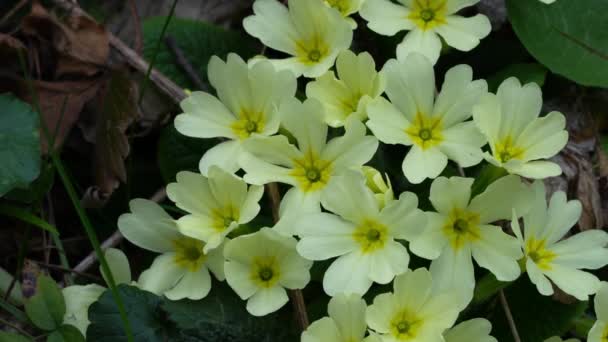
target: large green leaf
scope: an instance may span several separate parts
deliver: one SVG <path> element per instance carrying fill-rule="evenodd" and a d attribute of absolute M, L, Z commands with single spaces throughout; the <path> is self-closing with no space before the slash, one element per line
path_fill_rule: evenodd
<path fill-rule="evenodd" d="M 553 72 L 564 76 L 582 85 L 608 87 L 608 22 L 606 18 L 608 11 L 608 1 L 602 0 L 562 0 L 548 6 L 539 1 L 525 0 L 507 0 L 507 6 L 510 20 L 515 31 L 522 42 L 533 56 Z"/>
<path fill-rule="evenodd" d="M 152 293 L 130 286 L 122 284 L 117 287 L 118 291 L 123 299 L 127 316 L 131 325 L 132 331 L 136 342 L 161 342 L 165 341 L 166 332 L 165 321 L 163 314 L 159 309 L 162 299 Z M 111 290 L 106 290 L 98 300 L 89 307 L 89 319 L 91 323 L 87 330 L 87 341 L 112 342 L 118 342 L 127 341 L 119 311 L 112 294 Z"/>
<path fill-rule="evenodd" d="M 81 333 L 77 328 L 71 325 L 62 325 L 55 331 L 48 336 L 47 342 L 85 342 L 84 336 Z"/>
<path fill-rule="evenodd" d="M 231 31 L 200 21 L 176 18 L 172 18 L 166 32 L 166 36 L 171 36 L 204 83 L 207 79 L 207 65 L 211 56 L 216 55 L 224 60 L 229 52 L 233 52 L 241 56 L 245 60 L 254 55 L 260 49 L 254 38 L 238 32 Z M 192 89 L 193 84 L 178 64 L 174 55 L 163 41 L 161 43 L 159 52 L 156 58 L 155 67 L 181 86 Z M 166 17 L 154 17 L 143 22 L 144 56 L 149 60 L 153 55 Z"/>
<path fill-rule="evenodd" d="M 176 174 L 181 171 L 189 171 L 198 172 L 199 161 L 205 152 L 219 142 L 217 139 L 203 139 L 186 137 L 178 132 L 172 123 L 164 128 L 159 139 L 158 152 L 158 161 L 160 170 L 163 178 L 167 183 L 175 181 Z"/>
<path fill-rule="evenodd" d="M 27 103 L 23 102 L 10 94 L 1 94 L 0 100 L 0 197 L 15 187 L 25 187 L 38 176 L 40 168 L 39 117 Z"/>
<path fill-rule="evenodd" d="M 165 301 L 162 306 L 167 313 L 169 319 L 175 323 L 177 328 L 172 340 L 176 342 L 185 340 L 210 341 L 242 342 L 257 341 L 261 342 L 282 341 L 296 341 L 298 337 L 294 334 L 293 317 L 286 308 L 278 312 L 262 317 L 254 317 L 245 310 L 246 302 L 242 300 L 224 283 L 215 282 L 209 295 L 203 299 L 198 301 L 185 300 L 177 301 Z"/>
<path fill-rule="evenodd" d="M 573 327 L 574 320 L 582 315 L 587 307 L 587 302 L 577 302 L 573 304 L 564 304 L 556 301 L 549 296 L 543 296 L 539 294 L 536 288 L 529 280 L 528 276 L 525 274 L 504 291 L 508 303 L 522 342 L 539 342 L 553 336 L 561 336 Z M 504 314 L 503 308 L 498 302 L 489 318 L 492 322 L 493 330 L 492 334 L 500 341 L 513 341 L 512 334 Z"/>
<path fill-rule="evenodd" d="M 49 277 L 43 275 L 37 278 L 36 294 L 28 299 L 25 304 L 25 310 L 27 315 L 36 326 L 44 330 L 54 330 L 61 326 L 66 309 L 65 302 L 61 291 L 55 282 Z"/>

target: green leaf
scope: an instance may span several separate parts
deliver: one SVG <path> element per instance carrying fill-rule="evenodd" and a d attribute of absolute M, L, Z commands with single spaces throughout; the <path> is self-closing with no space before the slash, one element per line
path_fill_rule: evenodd
<path fill-rule="evenodd" d="M 47 339 L 47 342 L 83 342 L 85 341 L 84 337 L 79 330 L 75 327 L 71 325 L 61 325 L 59 329 L 50 334 Z"/>
<path fill-rule="evenodd" d="M 535 83 L 542 87 L 544 84 L 547 71 L 548 70 L 541 65 L 536 63 L 521 63 L 517 64 L 512 64 L 493 75 L 487 80 L 489 91 L 494 92 L 497 90 L 500 83 L 506 79 L 513 76 L 519 79 L 522 84 L 534 82 Z"/>
<path fill-rule="evenodd" d="M 18 99 L 10 94 L 2 94 L 0 97 L 0 107 L 2 111 L 0 115 L 0 165 L 0 197 L 15 187 L 25 187 L 38 176 L 40 168 L 39 116 L 32 110 L 30 105 Z"/>
<path fill-rule="evenodd" d="M 14 201 L 30 204 L 42 201 L 54 183 L 55 175 L 55 169 L 51 163 L 46 163 L 41 166 L 40 175 L 32 182 L 31 182 L 27 188 L 15 188 L 6 194 L 5 198 Z"/>
<path fill-rule="evenodd" d="M 605 16 L 608 11 L 608 2 L 604 0 L 593 0 L 559 1 L 549 6 L 539 1 L 523 0 L 507 0 L 507 7 L 511 23 L 518 37 L 534 57 L 553 72 L 564 76 L 582 85 L 608 87 L 608 21 Z"/>
<path fill-rule="evenodd" d="M 174 38 L 185 56 L 203 82 L 207 82 L 207 65 L 211 56 L 216 55 L 224 60 L 229 52 L 234 52 L 246 60 L 256 54 L 259 49 L 259 45 L 254 38 L 238 32 L 231 31 L 200 21 L 176 18 L 172 18 L 165 35 Z M 176 64 L 174 55 L 163 41 L 156 59 L 155 67 L 179 85 L 185 88 L 193 89 L 193 84 L 180 67 Z M 149 59 L 154 52 L 156 44 L 160 36 L 161 30 L 166 18 L 162 17 L 155 17 L 143 21 L 144 57 Z"/>
<path fill-rule="evenodd" d="M 191 339 L 199 341 L 223 341 L 238 342 L 261 341 L 294 341 L 298 340 L 292 325 L 293 317 L 291 313 L 285 309 L 263 317 L 254 317 L 246 311 L 246 302 L 242 300 L 224 283 L 214 282 L 212 289 L 208 296 L 201 300 L 195 301 L 188 300 L 172 301 L 166 300 L 161 307 L 166 311 L 169 319 L 174 322 L 177 328 L 171 340 L 177 342 Z"/>
<path fill-rule="evenodd" d="M 117 290 L 123 299 L 126 313 L 131 326 L 134 338 L 138 342 L 161 342 L 165 341 L 166 328 L 164 325 L 166 322 L 160 309 L 161 298 L 151 293 L 132 286 L 124 285 L 118 285 Z M 98 301 L 92 304 L 89 308 L 89 319 L 91 323 L 87 330 L 87 341 L 112 342 L 121 342 L 127 340 L 118 308 L 110 290 L 106 290 L 100 297 Z"/>
<path fill-rule="evenodd" d="M 25 310 L 27 315 L 34 324 L 41 329 L 49 331 L 55 330 L 62 325 L 63 319 L 66 309 L 65 302 L 60 289 L 54 281 L 49 276 L 41 275 L 37 279 L 36 293 L 25 302 Z"/>
<path fill-rule="evenodd" d="M 0 331 L 0 342 L 31 342 L 32 340 L 24 336 L 12 333 L 9 333 Z"/>
<path fill-rule="evenodd" d="M 504 290 L 508 303 L 522 342 L 539 342 L 553 336 L 562 336 L 574 326 L 575 320 L 583 314 L 587 307 L 587 302 L 577 302 L 573 304 L 563 304 L 552 299 L 552 297 L 539 294 L 536 288 L 529 280 L 528 276 L 524 274 L 515 283 Z M 513 338 L 501 304 L 496 304 L 494 311 L 489 317 L 493 326 L 492 335 L 496 337 L 498 341 L 512 341 Z"/>
<path fill-rule="evenodd" d="M 199 172 L 198 164 L 201 158 L 206 151 L 218 143 L 217 139 L 202 139 L 186 137 L 177 131 L 172 123 L 164 128 L 159 139 L 158 152 L 158 162 L 162 177 L 167 183 L 175 181 L 175 175 L 180 171 L 188 171 Z"/>

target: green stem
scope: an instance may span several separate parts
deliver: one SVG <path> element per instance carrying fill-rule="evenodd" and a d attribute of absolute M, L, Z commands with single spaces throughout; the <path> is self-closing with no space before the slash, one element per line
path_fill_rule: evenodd
<path fill-rule="evenodd" d="M 117 288 L 114 278 L 108 265 L 92 224 L 81 204 L 74 187 L 59 156 L 50 144 L 49 153 L 55 168 L 60 177 L 73 206 L 76 211 L 83 226 L 86 234 L 92 245 L 99 261 L 103 271 L 107 276 L 107 280 L 120 314 L 128 341 L 130 342 L 134 341 L 130 323 L 127 316 L 123 301 Z M 41 126 L 48 142 L 51 143 L 51 136 L 48 127 L 43 119 L 37 94 L 30 79 L 22 52 L 19 50 L 19 60 L 25 76 L 26 82 L 33 100 L 35 109 L 41 119 Z"/>

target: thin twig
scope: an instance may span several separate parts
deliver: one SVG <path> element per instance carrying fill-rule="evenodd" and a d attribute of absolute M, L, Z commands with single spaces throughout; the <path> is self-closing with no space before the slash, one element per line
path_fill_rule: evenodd
<path fill-rule="evenodd" d="M 521 340 L 514 320 L 511 312 L 505 295 L 503 290 L 499 290 L 499 298 L 509 325 L 512 334 L 515 342 L 521 342 Z"/>
<path fill-rule="evenodd" d="M 135 36 L 134 47 L 137 54 L 141 56 L 143 52 L 143 37 L 141 27 L 141 21 L 137 10 L 137 6 L 135 0 L 129 0 L 129 6 L 131 14 L 135 22 L 134 24 L 135 32 Z"/>
<path fill-rule="evenodd" d="M 165 39 L 165 43 L 174 56 L 176 64 L 182 69 L 196 87 L 200 90 L 204 91 L 208 91 L 207 87 L 200 78 L 192 65 L 185 55 L 181 48 L 180 48 L 175 40 L 171 35 L 167 35 Z"/>
<path fill-rule="evenodd" d="M 12 328 L 16 330 L 20 333 L 30 338 L 33 338 L 33 336 L 23 329 L 16 324 L 10 322 L 0 317 L 0 323 Z"/>
<path fill-rule="evenodd" d="M 96 253 L 92 252 L 75 266 L 73 270 L 77 272 L 84 272 L 94 265 L 97 260 Z M 118 229 L 113 234 L 104 241 L 100 246 L 102 250 L 114 247 L 120 243 L 124 238 Z M 156 192 L 150 199 L 150 200 L 158 203 L 164 200 L 166 196 L 166 192 L 164 187 Z"/>
<path fill-rule="evenodd" d="M 309 321 L 305 302 L 302 291 L 298 289 L 294 289 L 289 291 L 289 296 L 299 325 L 302 331 L 306 330 L 309 325 Z M 279 192 L 277 183 L 270 183 L 266 185 L 270 200 L 273 218 L 274 222 L 277 223 L 279 219 L 280 194 Z"/>
<path fill-rule="evenodd" d="M 58 256 L 61 264 L 65 269 L 70 269 L 69 261 L 62 242 L 58 234 L 50 233 L 57 251 Z M 48 219 L 50 223 L 54 226 L 56 226 L 54 211 L 54 207 L 51 195 L 48 193 L 46 199 L 47 197 L 48 209 Z M 74 284 L 74 280 L 71 274 L 64 274 L 64 282 L 68 285 Z"/>
<path fill-rule="evenodd" d="M 28 0 L 22 0 L 20 1 L 0 19 L 0 25 L 2 24 L 16 13 L 22 7 L 28 3 Z"/>
<path fill-rule="evenodd" d="M 88 278 L 95 281 L 100 282 L 102 279 L 99 277 L 89 273 L 84 272 L 80 272 L 75 270 L 58 265 L 42 262 L 36 261 L 37 264 L 41 266 L 46 268 L 64 272 L 65 273 L 73 273 L 80 276 Z"/>

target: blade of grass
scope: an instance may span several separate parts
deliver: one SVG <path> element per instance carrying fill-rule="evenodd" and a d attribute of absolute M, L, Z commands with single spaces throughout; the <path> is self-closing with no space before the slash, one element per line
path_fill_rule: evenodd
<path fill-rule="evenodd" d="M 55 245 L 62 266 L 66 268 L 66 269 L 70 269 L 70 267 L 66 252 L 61 239 L 60 239 L 58 234 L 50 233 L 51 236 Z M 48 219 L 51 224 L 55 224 L 54 208 L 53 203 L 51 199 L 50 193 L 46 195 L 48 206 Z M 74 277 L 69 273 L 64 275 L 64 278 L 66 285 L 72 285 L 74 282 Z"/>
<path fill-rule="evenodd" d="M 6 204 L 0 204 L 0 214 L 18 219 L 22 221 L 30 224 L 50 232 L 54 234 L 59 234 L 56 228 L 44 220 L 34 215 L 30 212 L 21 208 L 14 206 Z"/>
<path fill-rule="evenodd" d="M 60 158 L 50 144 L 49 153 L 55 168 L 74 207 L 85 230 L 85 232 L 93 247 L 100 263 L 103 271 L 107 276 L 107 281 L 119 311 L 127 338 L 129 342 L 134 341 L 130 323 L 127 316 L 123 301 L 117 288 L 114 278 L 105 258 L 94 229 L 84 209 L 80 203 L 78 196 L 64 165 Z M 23 53 L 19 50 L 19 59 L 29 91 L 32 97 L 35 110 L 39 114 L 42 130 L 49 143 L 51 142 L 51 136 L 49 130 L 45 122 L 42 118 L 38 96 L 30 78 Z"/>
<path fill-rule="evenodd" d="M 16 319 L 21 322 L 25 323 L 29 322 L 29 321 L 25 313 L 13 305 L 3 298 L 0 297 L 0 308 L 4 309 L 4 310 L 12 315 L 12 317 Z"/>
<path fill-rule="evenodd" d="M 158 40 L 147 70 L 145 77 L 142 81 L 142 83 L 139 88 L 140 90 L 140 95 L 138 101 L 138 105 L 142 105 L 141 104 L 146 87 L 150 77 L 150 75 L 154 65 L 166 32 L 166 30 L 172 18 L 177 4 L 179 0 L 174 0 L 171 7 L 168 15 L 165 21 Z"/>

